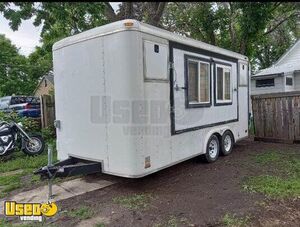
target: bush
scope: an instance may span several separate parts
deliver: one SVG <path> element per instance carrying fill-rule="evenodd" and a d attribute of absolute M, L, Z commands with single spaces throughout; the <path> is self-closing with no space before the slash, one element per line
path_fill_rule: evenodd
<path fill-rule="evenodd" d="M 17 123 L 19 122 L 22 123 L 23 126 L 26 131 L 31 132 L 36 132 L 40 131 L 40 121 L 37 119 L 25 117 L 21 117 L 17 115 L 19 114 L 13 112 L 11 113 L 6 113 L 0 112 L 0 123 L 1 121 L 5 121 L 9 122 L 13 121 Z"/>
<path fill-rule="evenodd" d="M 48 126 L 47 128 L 43 128 L 42 131 L 41 129 L 43 137 L 47 143 L 49 143 L 53 145 L 55 141 L 56 137 L 56 133 L 55 128 L 54 126 Z"/>

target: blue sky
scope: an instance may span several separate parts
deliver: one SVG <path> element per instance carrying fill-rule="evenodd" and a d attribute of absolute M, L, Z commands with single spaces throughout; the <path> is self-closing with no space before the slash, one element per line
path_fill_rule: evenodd
<path fill-rule="evenodd" d="M 33 26 L 33 21 L 31 18 L 30 20 L 22 21 L 22 23 L 18 31 L 12 31 L 9 26 L 9 21 L 7 21 L 0 13 L 0 34 L 5 34 L 5 36 L 11 40 L 13 44 L 19 48 L 21 54 L 28 56 L 30 53 L 34 51 L 35 47 L 41 45 L 39 41 L 42 27 L 41 26 L 37 27 Z M 116 10 L 118 9 L 118 6 L 120 2 L 111 2 L 112 7 Z"/>

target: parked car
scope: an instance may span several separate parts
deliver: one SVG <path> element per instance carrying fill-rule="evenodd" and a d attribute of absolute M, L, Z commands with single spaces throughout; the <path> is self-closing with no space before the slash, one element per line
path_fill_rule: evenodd
<path fill-rule="evenodd" d="M 13 112 L 17 112 L 20 117 L 26 117 L 39 118 L 41 114 L 40 105 L 40 99 L 39 97 L 31 96 L 8 96 L 0 98 L 0 111 L 8 113 Z"/>

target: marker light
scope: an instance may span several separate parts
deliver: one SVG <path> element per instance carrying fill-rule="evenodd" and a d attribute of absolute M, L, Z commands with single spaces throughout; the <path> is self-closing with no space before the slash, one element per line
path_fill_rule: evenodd
<path fill-rule="evenodd" d="M 128 28 L 133 26 L 135 24 L 131 21 L 128 21 L 124 23 L 125 27 L 127 27 Z"/>

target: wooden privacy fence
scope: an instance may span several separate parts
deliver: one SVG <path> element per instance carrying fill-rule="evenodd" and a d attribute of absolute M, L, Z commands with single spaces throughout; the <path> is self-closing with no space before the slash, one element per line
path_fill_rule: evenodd
<path fill-rule="evenodd" d="M 275 93 L 271 94 L 255 95 L 251 96 L 252 100 L 252 104 L 253 116 L 255 130 L 255 140 L 267 141 L 272 142 L 276 142 L 291 143 L 300 142 L 300 92 L 288 92 L 284 93 Z"/>
<path fill-rule="evenodd" d="M 40 97 L 41 103 L 41 124 L 42 128 L 45 128 L 49 126 L 53 126 L 55 118 L 55 106 L 54 97 L 49 95 L 43 95 Z"/>

